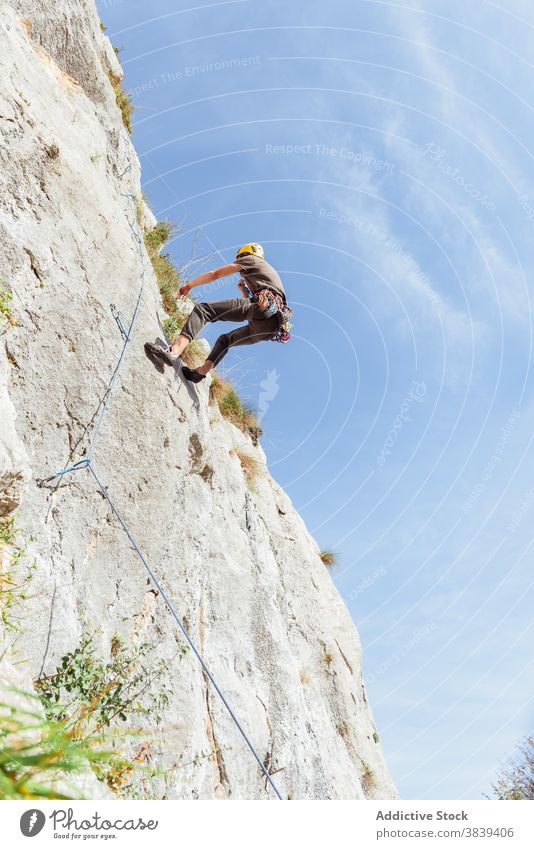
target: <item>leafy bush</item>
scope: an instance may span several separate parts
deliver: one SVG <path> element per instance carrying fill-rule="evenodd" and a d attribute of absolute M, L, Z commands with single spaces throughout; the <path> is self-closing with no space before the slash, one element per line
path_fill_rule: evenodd
<path fill-rule="evenodd" d="M 106 661 L 98 656 L 94 640 L 95 635 L 85 632 L 81 635 L 78 647 L 63 656 L 59 667 L 52 675 L 39 678 L 33 683 L 41 696 L 48 718 L 67 723 L 67 727 L 78 730 L 94 727 L 97 731 L 110 726 L 115 719 L 124 721 L 130 716 L 149 717 L 158 724 L 161 720 L 160 712 L 169 702 L 169 690 L 164 679 L 167 673 L 168 663 L 165 659 L 154 660 L 155 646 L 145 642 L 131 648 L 126 647 L 121 638 L 116 635 L 112 639 L 110 660 Z"/>
<path fill-rule="evenodd" d="M 168 705 L 170 692 L 166 679 L 170 663 L 163 659 L 155 660 L 156 646 L 145 642 L 129 649 L 117 634 L 112 638 L 110 658 L 106 661 L 98 656 L 93 635 L 84 632 L 76 649 L 64 655 L 55 673 L 38 679 L 34 683 L 44 707 L 47 721 L 61 724 L 74 741 L 85 741 L 94 737 L 100 739 L 105 728 L 109 728 L 114 747 L 118 739 L 120 744 L 107 759 L 91 764 L 97 777 L 115 792 L 127 795 L 132 777 L 143 761 L 138 752 L 129 757 L 123 750 L 125 740 L 118 738 L 117 723 L 135 717 L 149 718 L 156 725 L 162 722 L 161 711 Z M 188 648 L 184 643 L 177 654 L 181 660 L 187 653 Z M 131 737 L 139 734 L 134 730 Z"/>

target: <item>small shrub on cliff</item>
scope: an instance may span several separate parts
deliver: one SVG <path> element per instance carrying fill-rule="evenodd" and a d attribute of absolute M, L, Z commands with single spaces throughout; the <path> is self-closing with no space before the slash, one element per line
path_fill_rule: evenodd
<path fill-rule="evenodd" d="M 1 285 L 3 281 L 0 280 L 0 315 L 2 323 L 2 329 L 5 327 L 13 327 L 19 324 L 18 320 L 14 316 L 12 310 L 12 294 Z"/>
<path fill-rule="evenodd" d="M 251 437 L 253 444 L 257 445 L 260 437 L 263 432 L 252 409 L 241 401 L 234 387 L 229 381 L 222 378 L 213 370 L 210 391 L 210 401 L 217 404 L 223 417 L 239 428 L 242 432 Z"/>
<path fill-rule="evenodd" d="M 117 105 L 121 113 L 123 124 L 130 134 L 132 133 L 132 122 L 131 120 L 134 107 L 131 97 L 123 88 L 120 81 L 115 78 L 111 72 L 109 72 L 108 77 L 114 92 Z"/>
<path fill-rule="evenodd" d="M 66 722 L 69 728 L 81 729 L 93 727 L 98 731 L 109 726 L 116 720 L 124 721 L 131 716 L 151 717 L 156 723 L 161 720 L 160 711 L 169 703 L 169 690 L 165 680 L 167 674 L 168 664 L 163 659 L 155 660 L 155 647 L 148 643 L 142 643 L 132 648 L 127 648 L 119 637 L 115 636 L 112 641 L 110 659 L 106 661 L 98 656 L 93 634 L 84 631 L 76 648 L 62 657 L 61 664 L 53 674 L 39 678 L 33 683 L 41 696 L 48 718 Z"/>
<path fill-rule="evenodd" d="M 365 795 L 368 796 L 372 790 L 375 785 L 375 776 L 373 771 L 371 767 L 364 761 L 362 761 L 363 770 L 360 778 L 362 789 Z"/>
<path fill-rule="evenodd" d="M 117 737 L 117 723 L 135 717 L 149 718 L 153 723 L 160 724 L 162 720 L 160 712 L 168 704 L 170 692 L 167 683 L 169 664 L 163 659 L 155 660 L 156 647 L 148 643 L 142 643 L 132 648 L 126 647 L 121 638 L 115 634 L 112 640 L 109 660 L 105 660 L 98 656 L 93 634 L 83 633 L 77 647 L 62 657 L 61 664 L 52 675 L 39 678 L 33 683 L 43 702 L 47 720 L 61 723 L 73 740 L 85 740 L 103 733 L 104 728 L 110 728 L 114 744 Z M 123 741 L 119 738 L 120 745 L 104 764 L 95 765 L 94 770 L 98 778 L 116 792 L 126 793 L 131 778 L 136 768 L 135 754 L 130 757 L 123 752 Z M 188 652 L 185 644 L 177 655 L 181 658 Z"/>

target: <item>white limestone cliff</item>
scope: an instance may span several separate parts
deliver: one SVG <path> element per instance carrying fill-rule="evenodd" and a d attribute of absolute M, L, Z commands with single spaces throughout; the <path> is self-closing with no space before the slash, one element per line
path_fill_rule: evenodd
<path fill-rule="evenodd" d="M 73 650 L 84 627 L 99 629 L 103 653 L 116 631 L 128 640 L 135 631 L 158 643 L 160 656 L 169 660 L 173 693 L 161 729 L 155 730 L 155 759 L 163 767 L 194 760 L 198 752 L 217 749 L 217 755 L 172 772 L 157 792 L 164 798 L 274 798 L 270 789 L 191 652 L 182 662 L 170 661 L 184 640 L 88 471 L 82 469 L 57 485 L 40 487 L 36 482 L 62 467 L 74 446 L 79 457 L 87 444 L 84 433 L 114 369 L 123 342 L 109 306 L 115 303 L 126 323 L 133 310 L 140 282 L 139 251 L 131 228 L 134 218 L 128 192 L 140 195 L 140 165 L 121 120 L 108 75 L 121 76 L 91 0 L 14 0 L 1 4 L 0 37 L 0 277 L 13 295 L 12 310 L 19 323 L 1 335 L 0 505 L 3 515 L 12 510 L 38 564 L 19 642 L 27 683 L 41 670 L 51 672 L 65 651 Z M 208 403 L 208 386 L 187 386 L 176 372 L 158 373 L 143 354 L 143 342 L 158 335 L 157 315 L 162 313 L 157 284 L 146 256 L 146 284 L 137 322 L 95 449 L 94 466 L 260 754 L 272 772 L 283 796 L 295 799 L 395 798 L 396 793 L 385 764 L 363 684 L 361 646 L 351 618 L 319 556 L 318 547 L 287 496 L 265 470 L 253 492 L 247 487 L 235 448 L 244 446 L 265 465 L 265 455 Z"/>

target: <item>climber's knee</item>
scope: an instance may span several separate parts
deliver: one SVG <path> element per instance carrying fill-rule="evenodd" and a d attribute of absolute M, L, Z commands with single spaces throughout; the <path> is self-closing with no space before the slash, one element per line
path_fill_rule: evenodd
<path fill-rule="evenodd" d="M 230 339 L 228 334 L 221 334 L 218 338 L 218 342 L 220 343 L 221 347 L 227 348 L 230 344 Z"/>

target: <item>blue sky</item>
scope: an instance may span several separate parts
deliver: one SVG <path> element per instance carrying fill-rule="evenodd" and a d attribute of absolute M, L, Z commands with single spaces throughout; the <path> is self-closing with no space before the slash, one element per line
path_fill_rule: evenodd
<path fill-rule="evenodd" d="M 194 274 L 232 259 L 239 244 L 258 240 L 282 276 L 295 311 L 293 341 L 285 346 L 268 343 L 227 356 L 225 370 L 255 406 L 265 406 L 263 443 L 273 475 L 284 485 L 322 547 L 336 550 L 339 563 L 333 575 L 363 638 L 367 687 L 390 769 L 403 798 L 479 798 L 489 787 L 498 765 L 533 727 L 532 686 L 534 514 L 531 279 L 534 226 L 534 97 L 532 93 L 534 10 L 529 2 L 410 0 L 410 4 L 364 0 L 294 3 L 264 0 L 177 4 L 174 0 L 100 0 L 99 9 L 113 43 L 124 48 L 125 85 L 135 101 L 134 140 L 142 162 L 144 190 L 156 215 L 181 224 L 170 246 L 174 259 Z M 207 299 L 234 297 L 236 280 L 230 280 Z"/>

